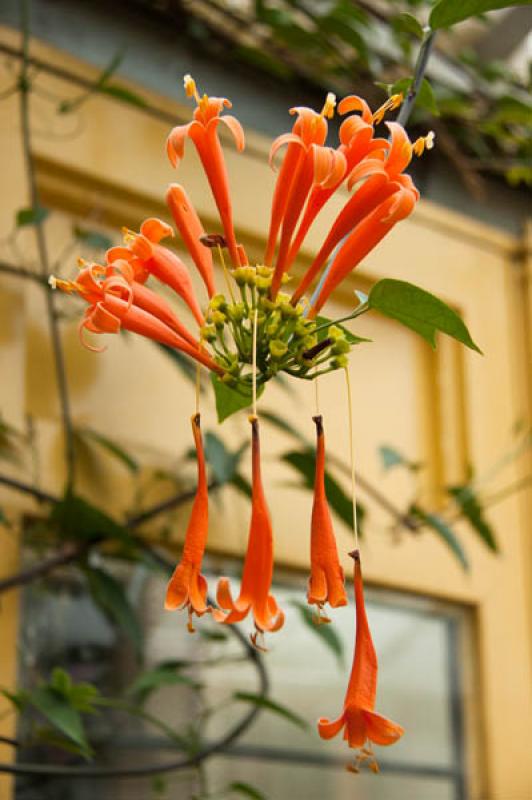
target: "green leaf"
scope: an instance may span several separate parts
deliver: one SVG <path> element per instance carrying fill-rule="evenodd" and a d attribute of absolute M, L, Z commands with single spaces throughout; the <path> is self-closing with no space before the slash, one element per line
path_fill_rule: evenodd
<path fill-rule="evenodd" d="M 200 684 L 196 682 L 190 677 L 179 672 L 179 668 L 183 665 L 178 662 L 169 662 L 144 672 L 139 675 L 127 690 L 127 694 L 136 696 L 140 703 L 143 704 L 150 694 L 164 686 L 179 685 L 187 685 L 196 689 L 200 688 Z"/>
<path fill-rule="evenodd" d="M 250 443 L 246 442 L 233 452 L 228 450 L 222 440 L 213 432 L 207 431 L 204 439 L 205 455 L 206 459 L 210 466 L 216 480 L 220 485 L 231 481 L 234 477 L 243 454 Z"/>
<path fill-rule="evenodd" d="M 40 224 L 49 216 L 49 210 L 41 206 L 33 207 L 19 209 L 16 213 L 16 227 L 20 228 L 26 226 Z"/>
<path fill-rule="evenodd" d="M 316 619 L 316 614 L 309 606 L 302 602 L 294 600 L 291 604 L 299 611 L 302 620 L 305 624 L 333 653 L 337 659 L 340 667 L 343 663 L 344 651 L 342 640 L 332 625 L 323 623 L 317 624 Z"/>
<path fill-rule="evenodd" d="M 97 231 L 81 227 L 82 226 L 74 225 L 72 231 L 74 237 L 88 246 L 94 249 L 101 250 L 106 250 L 112 247 L 113 242 L 109 237 Z"/>
<path fill-rule="evenodd" d="M 247 479 L 243 477 L 240 473 L 236 473 L 233 477 L 230 482 L 234 487 L 248 498 L 252 498 L 252 489 L 251 485 Z"/>
<path fill-rule="evenodd" d="M 436 344 L 435 336 L 436 331 L 440 331 L 454 338 L 471 349 L 481 353 L 481 351 L 472 339 L 461 317 L 442 301 L 430 293 L 410 283 L 393 279 L 384 279 L 372 287 L 368 300 L 369 306 L 387 316 L 400 322 L 407 327 L 418 333 L 435 348 Z"/>
<path fill-rule="evenodd" d="M 379 448 L 379 453 L 384 469 L 387 470 L 395 466 L 404 466 L 412 471 L 416 471 L 420 469 L 420 464 L 410 461 L 406 458 L 394 448 L 387 445 L 381 445 Z"/>
<path fill-rule="evenodd" d="M 462 513 L 485 543 L 491 551 L 498 552 L 498 547 L 494 533 L 491 527 L 484 517 L 482 506 L 474 492 L 469 486 L 454 486 L 446 489 L 458 505 Z"/>
<path fill-rule="evenodd" d="M 370 342 L 373 340 L 362 337 L 360 337 L 354 334 L 347 328 L 343 325 L 323 316 L 317 316 L 316 321 L 317 327 L 326 326 L 334 326 L 340 329 L 343 333 L 345 337 L 350 344 L 357 344 L 366 342 Z M 318 340 L 320 341 L 326 338 L 328 330 L 327 327 L 323 327 L 321 331 L 318 332 Z"/>
<path fill-rule="evenodd" d="M 41 686 L 29 694 L 29 702 L 56 728 L 80 747 L 87 758 L 92 752 L 87 740 L 81 716 L 77 710 L 70 704 L 66 698 L 49 686 Z"/>
<path fill-rule="evenodd" d="M 414 503 L 409 509 L 409 514 L 437 533 L 440 537 L 451 550 L 465 570 L 469 570 L 469 562 L 460 542 L 450 527 L 440 516 L 433 513 L 428 513 L 424 511 Z"/>
<path fill-rule="evenodd" d="M 63 669 L 56 667 L 52 672 L 50 687 L 66 697 L 68 697 L 72 686 L 72 682 L 69 674 Z"/>
<path fill-rule="evenodd" d="M 326 470 L 325 475 L 325 490 L 330 508 L 335 512 L 344 523 L 351 526 L 353 516 L 351 499 L 333 477 Z M 283 454 L 282 459 L 291 466 L 303 477 L 303 486 L 312 492 L 314 485 L 315 463 L 315 453 L 311 449 L 302 451 L 293 451 Z M 360 528 L 362 528 L 365 511 L 363 507 L 357 503 L 357 515 Z"/>
<path fill-rule="evenodd" d="M 402 12 L 394 17 L 392 21 L 395 29 L 401 31 L 412 34 L 420 39 L 424 39 L 424 31 L 422 26 L 414 16 L 407 12 Z"/>
<path fill-rule="evenodd" d="M 436 116 L 440 114 L 434 92 L 431 85 L 425 77 L 421 84 L 416 97 L 416 103 L 419 107 L 423 108 Z M 390 94 L 402 93 L 407 96 L 414 78 L 404 78 L 394 83 L 391 88 Z"/>
<path fill-rule="evenodd" d="M 237 781 L 228 785 L 226 791 L 236 793 L 255 800 L 267 800 L 265 795 L 254 787 L 247 783 Z"/>
<path fill-rule="evenodd" d="M 139 464 L 133 457 L 114 441 L 92 429 L 88 428 L 77 429 L 76 433 L 82 437 L 93 441 L 120 461 L 127 467 L 130 472 L 135 473 L 139 472 Z"/>
<path fill-rule="evenodd" d="M 109 516 L 82 498 L 71 493 L 67 493 L 63 500 L 55 504 L 49 516 L 49 522 L 56 526 L 62 538 L 70 540 L 92 540 L 107 539 L 121 541 L 126 544 L 132 544 L 132 540 L 128 531 Z"/>
<path fill-rule="evenodd" d="M 434 30 L 451 26 L 470 17 L 482 14 L 489 11 L 523 5 L 530 5 L 530 0 L 440 0 L 434 6 L 430 15 L 429 20 L 430 27 Z"/>
<path fill-rule="evenodd" d="M 117 84 L 110 84 L 106 83 L 98 88 L 99 93 L 107 94 L 121 101 L 140 108 L 144 108 L 148 105 L 145 100 L 137 94 L 126 88 Z"/>
<path fill-rule="evenodd" d="M 138 656 L 142 654 L 143 634 L 136 613 L 129 600 L 122 584 L 106 571 L 93 567 L 88 567 L 85 571 L 90 591 L 94 600 L 112 622 L 119 626 L 132 641 L 135 646 Z"/>
<path fill-rule="evenodd" d="M 216 407 L 219 422 L 221 423 L 231 415 L 243 409 L 249 408 L 252 403 L 252 395 L 251 388 L 244 387 L 236 389 L 230 387 L 213 374 L 211 380 L 215 395 Z M 257 397 L 261 396 L 264 390 L 264 385 L 257 386 Z"/>
<path fill-rule="evenodd" d="M 237 692 L 232 695 L 234 699 L 250 703 L 262 709 L 270 711 L 286 719 L 306 731 L 309 727 L 306 721 L 286 707 L 267 698 L 262 695 L 244 692 Z"/>

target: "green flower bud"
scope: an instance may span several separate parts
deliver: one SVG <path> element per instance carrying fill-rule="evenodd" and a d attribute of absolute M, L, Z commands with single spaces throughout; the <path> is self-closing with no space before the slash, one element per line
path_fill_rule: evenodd
<path fill-rule="evenodd" d="M 259 307 L 266 311 L 271 311 L 276 308 L 276 304 L 267 297 L 263 295 L 259 299 Z"/>
<path fill-rule="evenodd" d="M 204 325 L 200 330 L 200 338 L 207 342 L 213 342 L 216 338 L 216 328 L 212 325 Z"/>
<path fill-rule="evenodd" d="M 284 272 L 281 279 L 281 284 L 284 285 L 291 281 L 292 280 L 292 276 L 288 273 Z"/>
<path fill-rule="evenodd" d="M 227 372 L 226 372 L 222 375 L 221 380 L 222 382 L 230 386 L 237 384 L 235 379 L 232 375 Z"/>
<path fill-rule="evenodd" d="M 345 339 L 339 339 L 334 344 L 331 349 L 331 353 L 335 355 L 347 354 L 350 350 L 350 343 Z"/>
<path fill-rule="evenodd" d="M 348 364 L 348 359 L 346 355 L 340 355 L 335 358 L 331 360 L 331 367 L 334 369 L 345 368 Z"/>
<path fill-rule="evenodd" d="M 236 322 L 240 322 L 244 318 L 245 314 L 245 308 L 244 303 L 240 302 L 227 306 L 226 313 L 230 320 Z"/>
<path fill-rule="evenodd" d="M 288 344 L 279 339 L 275 339 L 269 342 L 269 347 L 272 358 L 279 359 L 283 357 L 286 353 L 288 349 Z"/>
<path fill-rule="evenodd" d="M 211 315 L 211 319 L 214 324 L 218 329 L 223 328 L 227 320 L 227 316 L 220 311 L 213 311 Z"/>
<path fill-rule="evenodd" d="M 238 268 L 242 271 L 244 278 L 244 283 L 250 286 L 254 286 L 256 282 L 256 271 L 254 267 L 250 266 L 246 266 Z"/>
<path fill-rule="evenodd" d="M 318 343 L 318 339 L 316 334 L 312 334 L 305 337 L 302 344 L 303 344 L 304 349 L 309 349 L 313 347 Z"/>
<path fill-rule="evenodd" d="M 209 302 L 209 308 L 213 311 L 225 311 L 226 306 L 227 304 L 225 296 L 222 294 L 215 294 Z"/>
<path fill-rule="evenodd" d="M 327 336 L 335 341 L 345 338 L 344 332 L 336 326 L 333 325 L 329 327 L 327 332 Z"/>
<path fill-rule="evenodd" d="M 257 265 L 256 270 L 258 275 L 265 278 L 272 277 L 273 273 L 273 268 L 263 265 Z"/>
<path fill-rule="evenodd" d="M 256 278 L 256 285 L 259 293 L 264 294 L 266 293 L 271 285 L 272 281 L 272 277 L 265 277 L 258 275 Z"/>

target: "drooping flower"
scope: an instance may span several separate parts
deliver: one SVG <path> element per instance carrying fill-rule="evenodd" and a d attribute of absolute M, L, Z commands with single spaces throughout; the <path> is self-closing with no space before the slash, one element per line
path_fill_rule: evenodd
<path fill-rule="evenodd" d="M 252 513 L 246 554 L 239 597 L 233 601 L 229 579 L 224 577 L 220 579 L 217 590 L 217 602 L 221 609 L 213 609 L 213 616 L 216 621 L 227 623 L 237 623 L 244 619 L 251 610 L 257 633 L 272 632 L 281 628 L 284 622 L 284 612 L 280 610 L 274 597 L 270 592 L 273 573 L 273 537 L 271 520 L 265 497 L 261 479 L 259 425 L 257 417 L 251 417 L 252 435 Z"/>
<path fill-rule="evenodd" d="M 359 553 L 357 549 L 351 554 L 354 559 L 354 583 L 356 614 L 356 637 L 353 664 L 341 715 L 332 721 L 322 717 L 318 722 L 318 731 L 320 736 L 325 739 L 333 738 L 342 730 L 350 748 L 361 749 L 360 761 L 372 758 L 371 749 L 365 747 L 367 742 L 379 745 L 392 745 L 402 736 L 404 728 L 374 711 L 377 686 L 378 664 L 365 609 L 363 584 Z M 377 763 L 372 760 L 370 765 Z"/>
<path fill-rule="evenodd" d="M 230 115 L 220 116 L 224 108 L 231 108 L 231 102 L 227 98 L 209 97 L 205 94 L 200 97 L 193 79 L 188 74 L 184 80 L 186 94 L 196 100 L 197 107 L 194 111 L 193 122 L 175 127 L 167 138 L 167 154 L 173 166 L 177 166 L 184 154 L 184 144 L 187 136 L 193 141 L 203 166 L 218 208 L 232 262 L 235 267 L 241 265 L 234 231 L 232 211 L 226 165 L 217 130 L 220 121 L 227 126 L 234 138 L 238 151 L 243 150 L 245 145 L 244 133 L 240 124 L 236 118 Z"/>
<path fill-rule="evenodd" d="M 160 244 L 160 240 L 175 235 L 170 225 L 156 218 L 149 218 L 142 223 L 139 234 L 125 229 L 125 240 L 132 255 L 142 266 L 145 273 L 154 275 L 157 279 L 171 288 L 185 301 L 200 326 L 204 324 L 204 317 L 195 294 L 188 268 L 174 252 Z"/>
<path fill-rule="evenodd" d="M 193 633 L 192 615 L 201 616 L 211 610 L 207 603 L 207 581 L 201 573 L 201 566 L 208 533 L 208 490 L 205 460 L 200 425 L 200 413 L 191 418 L 193 435 L 197 454 L 198 480 L 197 488 L 185 537 L 182 556 L 168 584 L 164 608 L 171 610 L 187 608 L 189 615 L 188 629 Z"/>
<path fill-rule="evenodd" d="M 74 293 L 86 300 L 89 304 L 79 325 L 80 337 L 87 348 L 96 351 L 103 350 L 87 343 L 83 339 L 83 331 L 87 330 L 95 334 L 117 333 L 122 329 L 136 333 L 186 353 L 209 369 L 219 373 L 224 372 L 199 344 L 194 345 L 178 334 L 168 323 L 173 322 L 174 327 L 179 322 L 166 303 L 146 287 L 139 288 L 127 280 L 127 262 L 122 265 L 121 275 L 116 273 L 118 262 L 114 262 L 114 266 L 106 267 L 96 264 L 87 266 L 82 269 L 76 281 L 69 281 L 52 277 L 49 282 L 53 287 L 68 293 Z M 139 290 L 144 307 L 135 303 L 135 295 Z"/>
<path fill-rule="evenodd" d="M 333 608 L 348 604 L 344 583 L 344 574 L 339 561 L 335 537 L 325 490 L 325 441 L 322 418 L 320 415 L 313 418 L 316 426 L 317 444 L 313 508 L 312 513 L 311 538 L 311 572 L 308 585 L 307 600 L 309 604 L 316 604 L 319 612 L 327 601 Z"/>

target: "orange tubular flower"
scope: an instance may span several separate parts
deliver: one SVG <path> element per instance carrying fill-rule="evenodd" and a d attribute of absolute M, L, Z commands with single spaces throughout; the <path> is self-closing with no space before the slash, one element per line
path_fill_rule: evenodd
<path fill-rule="evenodd" d="M 339 718 L 333 721 L 321 717 L 318 723 L 318 731 L 320 736 L 325 739 L 333 738 L 344 728 L 344 737 L 350 748 L 364 748 L 360 760 L 364 760 L 369 752 L 364 747 L 367 741 L 380 745 L 392 745 L 402 736 L 404 730 L 401 726 L 382 716 L 374 711 L 377 684 L 378 664 L 365 610 L 363 584 L 359 552 L 355 551 L 351 554 L 354 559 L 354 581 L 356 612 L 356 638 L 353 664 L 342 712 Z M 375 761 L 371 767 L 377 769 Z"/>
<path fill-rule="evenodd" d="M 252 433 L 252 513 L 248 543 L 243 572 L 240 594 L 237 600 L 233 600 L 228 578 L 220 578 L 217 591 L 217 601 L 221 609 L 213 609 L 213 616 L 216 621 L 232 624 L 242 621 L 251 609 L 257 633 L 272 632 L 281 628 L 284 622 L 284 612 L 280 610 L 274 597 L 270 592 L 273 570 L 273 538 L 271 520 L 265 498 L 261 479 L 259 425 L 256 417 L 251 417 Z"/>
<path fill-rule="evenodd" d="M 82 342 L 89 350 L 100 351 L 105 348 L 98 348 L 86 343 L 82 335 L 84 330 L 99 334 L 108 333 L 118 333 L 121 329 L 128 330 L 184 352 L 220 375 L 223 371 L 200 346 L 194 346 L 176 333 L 167 323 L 167 305 L 147 289 L 142 287 L 144 301 L 149 294 L 151 300 L 145 304 L 151 307 L 151 311 L 134 304 L 134 289 L 124 276 L 111 272 L 112 268 L 92 264 L 81 271 L 77 281 L 67 281 L 55 278 L 49 279 L 52 287 L 70 293 L 77 293 L 89 303 L 79 327 Z"/>
<path fill-rule="evenodd" d="M 224 107 L 231 108 L 231 102 L 225 98 L 209 97 L 205 95 L 200 98 L 193 80 L 188 74 L 185 78 L 185 89 L 187 96 L 194 97 L 198 105 L 194 112 L 194 120 L 188 124 L 175 127 L 171 132 L 167 140 L 167 154 L 174 168 L 178 165 L 184 154 L 184 144 L 187 136 L 193 141 L 203 166 L 219 211 L 231 259 L 235 267 L 240 265 L 240 261 L 234 232 L 227 171 L 217 129 L 219 122 L 223 122 L 228 128 L 233 136 L 238 150 L 243 151 L 245 144 L 244 133 L 238 120 L 230 115 L 220 116 Z"/>
<path fill-rule="evenodd" d="M 165 603 L 165 609 L 170 610 L 187 608 L 189 615 L 188 627 L 190 632 L 194 631 L 192 624 L 192 613 L 201 616 L 212 609 L 207 605 L 207 581 L 201 573 L 201 566 L 208 533 L 208 491 L 204 453 L 200 425 L 200 413 L 191 418 L 193 435 L 197 454 L 198 474 L 198 485 L 185 537 L 182 556 L 168 584 Z"/>
<path fill-rule="evenodd" d="M 344 583 L 344 574 L 339 562 L 337 548 L 325 490 L 325 440 L 321 415 L 312 418 L 316 424 L 317 442 L 317 449 L 311 533 L 311 573 L 308 585 L 307 600 L 309 604 L 316 604 L 320 613 L 324 604 L 328 601 L 332 608 L 348 604 Z"/>
<path fill-rule="evenodd" d="M 180 295 L 189 307 L 199 326 L 203 325 L 205 321 L 193 289 L 192 283 L 188 269 L 179 257 L 173 252 L 159 243 L 161 239 L 174 235 L 172 228 L 162 221 L 156 218 L 149 218 L 142 223 L 139 234 L 129 231 L 125 231 L 125 239 L 131 252 L 140 262 L 147 273 L 152 274 L 159 280 L 167 285 Z"/>
<path fill-rule="evenodd" d="M 195 210 L 183 187 L 178 184 L 171 184 L 166 195 L 166 200 L 181 236 L 205 284 L 210 299 L 216 292 L 214 281 L 214 276 L 212 254 L 210 249 L 201 244 L 200 239 L 205 235 L 205 231 Z"/>

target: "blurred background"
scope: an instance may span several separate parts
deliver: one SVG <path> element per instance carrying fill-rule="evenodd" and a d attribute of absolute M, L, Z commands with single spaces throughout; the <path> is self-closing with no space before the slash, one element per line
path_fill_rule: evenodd
<path fill-rule="evenodd" d="M 268 639 L 269 652 L 262 658 L 249 648 L 245 623 L 242 637 L 199 620 L 195 637 L 187 634 L 185 618 L 162 610 L 168 568 L 178 559 L 196 480 L 189 421 L 194 409 L 194 371 L 179 357 L 134 336 L 110 337 L 106 354 L 89 353 L 79 342 L 77 328 L 83 304 L 64 297 L 47 306 L 47 274 L 75 277 L 77 256 L 95 260 L 148 215 L 170 220 L 163 198 L 169 181 L 183 183 L 209 233 L 220 229 L 209 189 L 192 146 L 176 174 L 165 156 L 168 129 L 191 118 L 181 76 L 191 72 L 201 92 L 229 98 L 246 131 L 246 150 L 240 155 L 223 135 L 238 237 L 255 264 L 262 258 L 275 176 L 267 164 L 272 138 L 291 129 L 292 106 L 322 107 L 326 92 L 363 95 L 374 109 L 396 89 L 408 87 L 431 4 L 422 0 L 271 0 L 131 0 L 127 1 L 31 0 L 29 58 L 23 54 L 20 2 L 4 0 L 0 9 L 0 156 L 3 186 L 0 211 L 0 686 L 6 690 L 0 708 L 0 798 L 34 800 L 155 797 L 401 800 L 531 800 L 532 667 L 530 455 L 532 269 L 530 60 L 532 9 L 527 5 L 496 11 L 439 33 L 409 130 L 411 138 L 434 129 L 437 146 L 410 168 L 422 198 L 414 215 L 395 229 L 341 288 L 326 310 L 331 319 L 350 313 L 354 295 L 386 276 L 411 281 L 436 294 L 461 313 L 484 357 L 440 336 L 436 351 L 413 333 L 383 317 L 363 317 L 355 332 L 373 341 L 356 346 L 351 357 L 356 457 L 369 617 L 381 666 L 377 710 L 402 723 L 407 733 L 393 749 L 377 748 L 381 775 L 346 773 L 346 743 L 318 739 L 314 720 L 340 713 L 355 633 L 352 607 L 335 612 L 332 626 L 314 626 L 305 607 L 313 461 L 313 386 L 277 381 L 260 402 L 265 485 L 276 534 L 275 594 L 288 613 L 284 630 Z M 218 425 L 210 386 L 205 384 L 201 403 L 212 491 L 207 573 L 212 591 L 219 574 L 239 576 L 249 523 L 248 423 L 244 411 Z M 320 393 L 329 453 L 329 495 L 341 554 L 352 549 L 345 387 L 340 374 L 321 380 Z M 297 268 L 307 266 L 328 230 L 341 197 L 313 225 Z M 221 748 L 192 767 L 158 774 L 156 767 L 219 743 Z M 71 474 L 64 450 L 65 394 L 75 474 L 74 497 L 62 494 Z M 146 766 L 154 772 L 124 778 L 112 772 Z M 250 713 L 253 717 L 229 743 L 222 740 Z M 87 683 L 94 694 L 81 700 L 71 688 Z M 107 777 L 90 775 L 90 764 L 109 768 Z M 86 777 L 70 777 L 68 770 L 89 765 Z M 25 769 L 27 763 L 52 767 L 48 774 Z M 58 362 L 66 379 L 62 398 L 57 382 Z M 22 67 L 30 90 L 19 91 Z M 24 103 L 30 128 L 24 136 Z"/>

